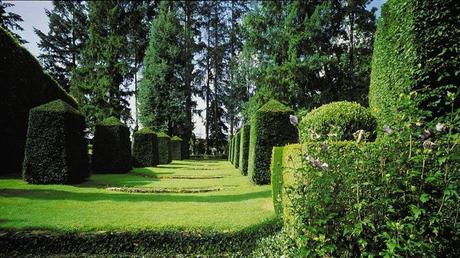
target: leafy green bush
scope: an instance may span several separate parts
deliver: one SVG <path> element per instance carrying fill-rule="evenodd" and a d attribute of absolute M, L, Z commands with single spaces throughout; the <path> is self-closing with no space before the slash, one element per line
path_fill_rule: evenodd
<path fill-rule="evenodd" d="M 13 174 L 20 175 L 22 164 L 24 157 L 24 151 L 28 124 L 28 118 L 30 109 L 53 100 L 60 99 L 68 103 L 75 108 L 78 109 L 76 101 L 62 89 L 56 81 L 43 71 L 39 63 L 32 54 L 31 54 L 14 39 L 8 31 L 0 27 L 0 77 L 2 88 L 2 92 L 0 95 L 0 135 L 1 149 L 0 162 L 2 166 L 0 174 Z"/>
<path fill-rule="evenodd" d="M 168 164 L 172 161 L 171 150 L 171 140 L 170 136 L 163 132 L 159 132 L 157 133 L 158 145 L 159 164 Z"/>
<path fill-rule="evenodd" d="M 173 136 L 171 139 L 171 156 L 173 160 L 182 160 L 182 144 L 183 140 L 179 137 L 177 136 Z"/>
<path fill-rule="evenodd" d="M 239 161 L 240 141 L 240 137 L 241 133 L 239 130 L 235 135 L 235 140 L 234 153 L 235 157 L 234 160 L 234 164 L 235 168 L 238 168 L 239 166 Z"/>
<path fill-rule="evenodd" d="M 137 131 L 134 133 L 133 154 L 133 160 L 134 166 L 140 167 L 144 167 L 155 166 L 159 164 L 158 143 L 157 135 L 149 128 L 147 127 Z"/>
<path fill-rule="evenodd" d="M 109 257 L 129 254 L 129 256 L 164 257 L 250 257 L 251 253 L 255 249 L 259 239 L 264 239 L 280 231 L 280 223 L 270 220 L 240 231 L 223 233 L 211 230 L 188 230 L 166 229 L 160 231 L 146 230 L 142 231 L 106 232 L 74 232 L 24 231 L 19 233 L 14 231 L 3 232 L 0 236 L 0 246 L 3 255 L 8 257 L 25 256 L 42 256 L 46 257 L 55 255 L 62 256 L 80 254 Z"/>
<path fill-rule="evenodd" d="M 382 14 L 377 28 L 372 65 L 371 82 L 369 92 L 369 102 L 371 111 L 378 120 L 380 129 L 385 125 L 394 125 L 395 119 L 398 114 L 407 112 L 400 105 L 398 99 L 401 93 L 407 94 L 416 90 L 421 97 L 416 105 L 419 109 L 431 112 L 430 117 L 438 117 L 450 111 L 450 107 L 447 103 L 445 91 L 459 92 L 458 79 L 460 68 L 460 32 L 458 28 L 460 21 L 460 16 L 455 14 L 460 13 L 460 2 L 456 0 L 432 0 L 422 1 L 410 0 L 406 1 L 390 0 L 382 8 Z M 460 107 L 460 98 L 455 101 L 455 108 Z"/>
<path fill-rule="evenodd" d="M 92 171 L 95 173 L 127 173 L 132 169 L 130 132 L 127 126 L 120 122 L 120 120 L 114 117 L 110 117 L 95 125 L 95 133 L 93 141 L 92 164 Z"/>
<path fill-rule="evenodd" d="M 250 125 L 251 124 L 247 123 L 242 126 L 242 127 L 240 131 L 240 149 L 239 154 L 240 152 L 239 159 L 239 167 L 242 174 L 242 175 L 246 176 L 247 175 L 248 165 L 249 147 L 250 133 Z"/>
<path fill-rule="evenodd" d="M 87 144 L 84 133 L 85 127 L 85 118 L 80 112 L 61 100 L 56 100 L 31 109 L 29 117 L 29 126 L 28 128 L 23 167 L 23 177 L 25 181 L 35 184 L 65 184 L 78 183 L 84 181 L 89 175 L 89 170 Z"/>
<path fill-rule="evenodd" d="M 330 103 L 313 110 L 302 117 L 299 126 L 300 141 L 305 142 L 329 140 L 354 140 L 354 134 L 359 130 L 363 130 L 368 133 L 368 138 L 375 139 L 374 134 L 376 127 L 376 119 L 371 114 L 369 110 L 356 103 L 343 101 Z"/>
<path fill-rule="evenodd" d="M 272 147 L 277 146 L 281 146 L 290 143 L 294 143 L 298 141 L 298 135 L 297 128 L 290 123 L 290 118 L 289 116 L 293 114 L 293 111 L 276 100 L 270 100 L 255 113 L 251 120 L 250 131 L 249 160 L 248 158 L 248 174 L 251 181 L 257 184 L 266 184 L 270 183 L 270 161 L 272 153 Z"/>

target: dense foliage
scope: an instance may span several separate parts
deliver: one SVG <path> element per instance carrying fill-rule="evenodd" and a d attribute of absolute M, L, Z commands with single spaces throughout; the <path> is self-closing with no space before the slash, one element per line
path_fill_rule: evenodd
<path fill-rule="evenodd" d="M 453 0 L 441 1 L 437 0 L 421 1 L 410 0 L 406 1 L 400 1 L 390 0 L 382 9 L 382 16 L 378 27 L 373 60 L 369 100 L 372 113 L 378 118 L 380 128 L 386 124 L 391 125 L 396 121 L 395 117 L 401 112 L 407 112 L 401 108 L 398 98 L 401 93 L 407 94 L 413 91 L 417 91 L 419 95 L 419 103 L 414 103 L 419 109 L 430 111 L 433 117 L 440 116 L 450 111 L 445 91 L 459 92 L 458 79 L 460 67 L 460 49 L 458 40 L 460 33 L 457 28 L 460 23 L 460 16 L 451 14 L 460 12 L 460 2 Z M 455 106 L 459 107 L 460 99 L 456 99 Z"/>
<path fill-rule="evenodd" d="M 149 128 L 146 127 L 139 130 L 134 133 L 133 152 L 132 159 L 133 157 L 133 165 L 136 167 L 150 167 L 155 166 L 159 164 L 158 143 L 158 139 L 156 134 Z"/>
<path fill-rule="evenodd" d="M 20 15 L 13 12 L 7 12 L 6 8 L 15 6 L 11 3 L 5 3 L 1 1 L 0 2 L 0 26 L 10 32 L 13 37 L 18 40 L 21 44 L 28 43 L 26 40 L 22 39 L 23 38 L 14 32 L 15 31 L 22 31 L 24 30 L 20 24 L 18 23 L 24 21 Z"/>
<path fill-rule="evenodd" d="M 239 159 L 239 167 L 242 174 L 243 175 L 247 175 L 248 165 L 249 150 L 250 134 L 250 123 L 246 123 L 241 127 L 240 132 L 240 144 L 239 149 L 240 147 L 239 154 L 240 152 Z"/>
<path fill-rule="evenodd" d="M 365 138 L 372 140 L 375 138 L 376 120 L 371 114 L 369 110 L 356 103 L 343 101 L 341 102 L 333 102 L 322 106 L 313 110 L 300 119 L 299 130 L 300 141 L 303 142 L 331 140 L 333 141 L 348 140 L 358 139 L 360 132 L 362 135 L 360 140 L 365 140 Z"/>
<path fill-rule="evenodd" d="M 23 166 L 23 177 L 25 181 L 35 184 L 61 184 L 80 183 L 90 176 L 88 159 L 87 142 L 84 137 L 85 121 L 84 117 L 80 112 L 61 100 L 56 100 L 37 107 L 30 110 Z"/>
<path fill-rule="evenodd" d="M 275 212 L 279 217 L 282 213 L 282 207 L 283 203 L 281 199 L 281 195 L 283 183 L 283 153 L 284 147 L 273 147 L 270 168 L 271 177 L 272 193 L 273 203 Z"/>
<path fill-rule="evenodd" d="M 127 126 L 120 122 L 120 120 L 114 117 L 109 117 L 96 125 L 93 141 L 93 148 L 91 164 L 93 173 L 127 173 L 132 169 L 130 132 Z"/>
<path fill-rule="evenodd" d="M 158 141 L 158 148 L 159 164 L 168 164 L 172 161 L 171 144 L 171 140 L 170 136 L 163 132 L 159 132 L 157 133 L 156 133 Z"/>
<path fill-rule="evenodd" d="M 0 173 L 13 174 L 20 175 L 21 168 L 24 155 L 24 146 L 26 138 L 29 110 L 34 107 L 57 99 L 62 99 L 74 107 L 78 108 L 76 101 L 64 91 L 56 81 L 43 71 L 39 63 L 25 48 L 21 47 L 14 37 L 10 33 L 4 29 L 0 27 L 0 54 L 1 58 L 0 67 L 0 76 L 2 83 L 2 94 L 0 94 L 0 137 L 2 152 L 0 156 L 0 161 L 3 166 Z"/>
<path fill-rule="evenodd" d="M 176 136 L 173 136 L 171 139 L 171 154 L 172 160 L 182 160 L 182 153 L 183 141 L 180 137 Z"/>
<path fill-rule="evenodd" d="M 281 146 L 290 143 L 296 143 L 298 140 L 298 135 L 297 128 L 290 123 L 289 116 L 293 114 L 293 110 L 287 107 L 275 100 L 270 100 L 255 113 L 251 120 L 250 131 L 250 139 L 248 165 L 248 175 L 251 181 L 257 184 L 266 184 L 270 183 L 270 161 L 272 153 L 272 147 L 277 146 Z"/>
<path fill-rule="evenodd" d="M 235 155 L 234 164 L 235 168 L 239 168 L 239 163 L 240 151 L 240 147 L 241 131 L 237 131 L 235 135 L 235 144 L 234 149 L 235 147 L 234 154 Z"/>

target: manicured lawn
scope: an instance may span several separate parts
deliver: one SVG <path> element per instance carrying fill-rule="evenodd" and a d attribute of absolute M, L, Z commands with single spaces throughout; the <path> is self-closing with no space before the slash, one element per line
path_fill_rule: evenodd
<path fill-rule="evenodd" d="M 89 181 L 79 185 L 30 185 L 19 179 L 0 179 L 0 229 L 42 229 L 63 231 L 150 230 L 173 229 L 207 229 L 225 232 L 237 231 L 274 218 L 270 186 L 255 186 L 227 161 L 189 161 L 175 161 L 170 164 L 152 168 L 138 168 L 127 174 L 92 175 Z M 148 193 L 135 193 L 131 191 L 142 191 Z"/>

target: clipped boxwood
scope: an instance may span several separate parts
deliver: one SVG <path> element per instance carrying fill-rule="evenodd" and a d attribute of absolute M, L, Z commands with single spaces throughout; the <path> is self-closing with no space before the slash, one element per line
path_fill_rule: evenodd
<path fill-rule="evenodd" d="M 158 143 L 158 150 L 159 160 L 159 164 L 168 164 L 172 161 L 171 158 L 171 140 L 170 136 L 163 132 L 159 132 L 157 133 Z"/>
<path fill-rule="evenodd" d="M 158 142 L 157 135 L 149 128 L 146 127 L 139 130 L 134 133 L 133 154 L 133 165 L 137 167 L 148 167 L 155 166 L 159 164 L 158 146 Z"/>
<path fill-rule="evenodd" d="M 282 175 L 283 169 L 283 153 L 284 147 L 273 147 L 272 151 L 272 155 L 270 167 L 271 175 L 272 195 L 274 208 L 275 212 L 278 216 L 281 216 L 283 212 L 282 203 L 282 194 L 281 196 L 283 181 Z"/>
<path fill-rule="evenodd" d="M 120 122 L 120 120 L 114 117 L 110 117 L 95 125 L 95 133 L 93 141 L 92 164 L 92 171 L 95 173 L 127 173 L 132 169 L 130 132 L 127 126 Z"/>
<path fill-rule="evenodd" d="M 50 76 L 43 72 L 42 68 L 37 60 L 34 56 L 18 43 L 16 39 L 6 30 L 0 27 L 0 76 L 2 92 L 0 95 L 0 137 L 1 147 L 0 164 L 2 164 L 2 169 L 0 169 L 0 175 L 9 174 L 20 175 L 24 156 L 24 152 L 28 123 L 29 112 L 31 108 L 47 103 L 53 100 L 60 99 L 66 102 L 76 109 L 79 109 L 76 101 L 62 89 L 58 83 Z"/>
<path fill-rule="evenodd" d="M 240 141 L 240 137 L 241 133 L 239 130 L 235 135 L 235 140 L 234 153 L 235 157 L 234 160 L 234 164 L 235 168 L 239 168 L 239 159 Z"/>
<path fill-rule="evenodd" d="M 239 162 L 239 167 L 242 174 L 246 176 L 247 175 L 248 163 L 249 148 L 249 144 L 250 136 L 249 138 L 250 130 L 250 123 L 245 123 L 240 130 L 240 141 Z"/>
<path fill-rule="evenodd" d="M 293 114 L 293 110 L 275 100 L 270 100 L 257 111 L 251 119 L 250 132 L 249 158 L 248 163 L 248 175 L 251 181 L 257 184 L 270 184 L 270 166 L 272 151 L 273 146 L 282 146 L 289 143 L 296 143 L 298 140 L 298 133 L 297 128 L 293 126 L 290 122 L 289 116 Z"/>
<path fill-rule="evenodd" d="M 85 118 L 80 112 L 61 100 L 56 100 L 31 109 L 29 117 L 29 126 L 28 128 L 23 167 L 23 177 L 25 181 L 35 184 L 65 184 L 78 183 L 84 181 L 89 175 L 89 168 L 87 144 L 85 137 Z"/>
<path fill-rule="evenodd" d="M 458 28 L 460 23 L 460 2 L 456 0 L 409 0 L 405 1 L 395 0 L 389 0 L 382 8 L 380 20 L 377 28 L 372 61 L 371 78 L 369 93 L 369 102 L 371 111 L 378 120 L 379 126 L 401 124 L 395 120 L 398 114 L 410 112 L 406 108 L 401 107 L 400 94 L 407 94 L 414 91 L 418 92 L 416 109 L 430 111 L 433 118 L 442 116 L 452 108 L 447 103 L 447 91 L 459 93 L 458 74 L 460 67 L 460 32 Z M 460 98 L 456 98 L 454 110 L 460 106 Z"/>
<path fill-rule="evenodd" d="M 182 160 L 182 144 L 183 140 L 179 137 L 177 136 L 173 136 L 171 139 L 171 154 L 172 160 Z"/>
<path fill-rule="evenodd" d="M 233 165 L 234 163 L 234 149 L 235 139 L 235 135 L 232 135 L 231 140 L 231 149 L 230 158 L 231 156 L 230 161 Z"/>
<path fill-rule="evenodd" d="M 327 104 L 313 110 L 302 117 L 299 126 L 299 136 L 301 142 L 333 140 L 339 141 L 344 140 L 353 140 L 354 138 L 353 134 L 359 130 L 363 130 L 370 133 L 370 140 L 374 139 L 374 133 L 376 129 L 376 120 L 372 115 L 369 110 L 354 102 L 341 101 Z"/>

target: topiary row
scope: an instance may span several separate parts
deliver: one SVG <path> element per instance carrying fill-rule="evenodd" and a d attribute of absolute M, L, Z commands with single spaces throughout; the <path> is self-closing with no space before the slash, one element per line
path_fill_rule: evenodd
<path fill-rule="evenodd" d="M 139 167 L 148 167 L 155 166 L 159 164 L 158 141 L 157 135 L 151 129 L 146 127 L 139 130 L 134 133 L 133 154 L 133 160 L 134 166 Z"/>
<path fill-rule="evenodd" d="M 235 168 L 239 168 L 239 160 L 240 140 L 240 131 L 238 131 L 235 135 L 235 140 L 234 153 L 235 157 L 234 160 L 234 164 Z"/>
<path fill-rule="evenodd" d="M 270 172 L 270 168 L 272 149 L 275 146 L 282 146 L 289 143 L 294 143 L 298 142 L 298 133 L 297 129 L 290 121 L 290 115 L 293 115 L 293 110 L 275 100 L 271 100 L 254 113 L 250 123 L 250 141 L 249 148 L 248 171 L 248 175 L 251 181 L 257 184 L 269 184 L 271 179 Z"/>
<path fill-rule="evenodd" d="M 114 117 L 110 117 L 95 125 L 95 133 L 93 141 L 92 167 L 93 173 L 127 173 L 132 169 L 131 154 L 131 145 L 129 128 Z"/>
<path fill-rule="evenodd" d="M 183 159 L 182 154 L 183 141 L 180 137 L 176 136 L 173 136 L 171 139 L 171 154 L 172 160 L 181 160 Z"/>
<path fill-rule="evenodd" d="M 171 152 L 171 140 L 170 136 L 163 132 L 158 132 L 157 134 L 158 144 L 158 148 L 159 164 L 167 164 L 171 163 L 172 159 Z"/>
<path fill-rule="evenodd" d="M 25 181 L 35 184 L 63 184 L 80 183 L 90 176 L 87 145 L 85 137 L 85 118 L 80 112 L 61 100 L 56 100 L 37 107 L 30 110 L 23 166 L 23 177 Z"/>
<path fill-rule="evenodd" d="M 76 109 L 78 109 L 78 104 L 71 96 L 67 94 L 55 80 L 43 71 L 37 59 L 18 43 L 16 39 L 7 31 L 0 27 L 0 79 L 2 87 L 2 92 L 0 95 L 0 136 L 1 148 L 0 163 L 2 167 L 0 174 L 11 174 L 20 175 L 24 156 L 29 112 L 31 108 L 47 103 L 53 100 L 60 99 L 64 101 Z"/>
<path fill-rule="evenodd" d="M 239 167 L 242 174 L 246 176 L 247 175 L 248 165 L 249 147 L 250 135 L 250 123 L 245 123 L 240 130 L 240 144 L 239 149 L 240 147 L 239 156 Z"/>

